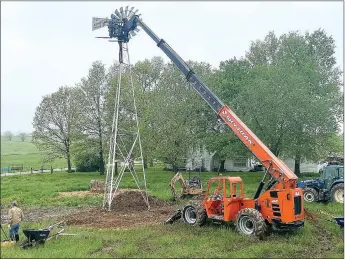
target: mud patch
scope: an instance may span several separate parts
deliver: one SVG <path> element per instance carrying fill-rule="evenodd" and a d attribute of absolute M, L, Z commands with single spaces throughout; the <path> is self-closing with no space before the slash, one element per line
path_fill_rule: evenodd
<path fill-rule="evenodd" d="M 79 197 L 96 196 L 102 196 L 102 194 L 101 193 L 97 193 L 88 191 L 74 191 L 72 192 L 59 192 L 59 195 L 65 197 L 71 197 L 75 196 Z"/>
<path fill-rule="evenodd" d="M 128 190 L 121 190 L 116 196 L 113 201 L 112 210 L 110 212 L 102 210 L 101 207 L 91 207 L 80 212 L 74 213 L 63 219 L 70 225 L 78 225 L 90 227 L 105 228 L 125 228 L 152 225 L 163 223 L 170 214 L 174 211 L 174 207 L 167 201 L 161 200 L 151 196 L 148 197 L 150 206 L 150 211 L 145 203 L 141 193 L 138 191 Z"/>
<path fill-rule="evenodd" d="M 313 222 L 317 221 L 317 216 L 308 210 L 306 209 L 304 209 L 305 217 L 305 219 L 309 220 Z"/>
<path fill-rule="evenodd" d="M 24 218 L 23 222 L 39 222 L 43 220 L 50 219 L 58 219 L 61 217 L 66 216 L 70 214 L 75 212 L 80 211 L 80 208 L 72 207 L 47 207 L 45 208 L 23 208 Z M 1 210 L 1 223 L 7 223 L 8 221 L 8 209 L 5 209 Z"/>
<path fill-rule="evenodd" d="M 112 243 L 108 241 L 104 242 L 103 240 L 102 248 L 89 252 L 90 257 L 91 256 L 95 256 L 100 255 L 106 253 L 110 254 L 114 259 L 116 256 L 116 255 L 113 251 L 114 249 L 122 244 L 120 241 L 118 241 L 114 243 Z"/>

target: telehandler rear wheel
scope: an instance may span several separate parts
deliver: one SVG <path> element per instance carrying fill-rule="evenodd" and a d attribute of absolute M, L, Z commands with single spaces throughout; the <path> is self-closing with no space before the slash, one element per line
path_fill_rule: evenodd
<path fill-rule="evenodd" d="M 265 235 L 267 231 L 267 226 L 265 221 L 260 212 L 255 209 L 251 208 L 247 208 L 238 212 L 236 216 L 235 223 L 236 229 L 237 231 L 246 235 L 260 236 L 261 237 Z"/>
<path fill-rule="evenodd" d="M 199 202 L 194 202 L 196 203 L 189 204 L 184 207 L 182 213 L 182 217 L 184 222 L 192 226 L 203 226 L 206 222 L 207 218 L 207 214 L 205 209 L 201 203 Z"/>

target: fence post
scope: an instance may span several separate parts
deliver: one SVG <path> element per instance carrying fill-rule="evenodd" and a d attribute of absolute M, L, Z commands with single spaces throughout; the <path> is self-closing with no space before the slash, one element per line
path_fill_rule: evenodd
<path fill-rule="evenodd" d="M 41 173 L 43 173 L 43 164 L 41 167 Z"/>
<path fill-rule="evenodd" d="M 53 174 L 53 167 L 51 165 L 51 174 Z"/>
<path fill-rule="evenodd" d="M 31 175 L 33 172 L 33 170 L 31 166 Z"/>

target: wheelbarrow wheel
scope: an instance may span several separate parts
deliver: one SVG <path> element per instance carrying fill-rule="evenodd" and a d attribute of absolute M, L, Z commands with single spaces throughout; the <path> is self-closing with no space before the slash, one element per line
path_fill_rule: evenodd
<path fill-rule="evenodd" d="M 20 246 L 21 248 L 26 249 L 30 247 L 32 247 L 32 243 L 28 240 L 25 240 Z"/>

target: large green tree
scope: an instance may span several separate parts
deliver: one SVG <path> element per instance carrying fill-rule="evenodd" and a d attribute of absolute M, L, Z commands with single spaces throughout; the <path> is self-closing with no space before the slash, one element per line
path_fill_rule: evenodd
<path fill-rule="evenodd" d="M 78 100 L 76 92 L 76 88 L 68 87 L 60 87 L 58 91 L 43 97 L 43 99 L 40 104 L 36 109 L 35 115 L 33 121 L 33 126 L 34 130 L 33 135 L 33 143 L 37 146 L 40 151 L 43 151 L 51 157 L 57 157 L 64 156 L 67 160 L 68 172 L 71 172 L 71 154 L 70 150 L 76 130 L 76 123 L 79 117 Z"/>
<path fill-rule="evenodd" d="M 150 60 L 146 59 L 143 61 L 138 61 L 135 65 L 132 71 L 133 72 L 134 82 L 138 84 L 136 84 L 136 95 L 138 115 L 140 132 L 143 150 L 144 162 L 146 168 L 149 160 L 151 166 L 153 166 L 153 161 L 155 152 L 157 145 L 153 128 L 154 126 L 151 120 L 155 108 L 153 99 L 156 93 L 156 89 L 161 79 L 161 75 L 165 66 L 163 59 L 160 57 L 154 57 Z"/>
<path fill-rule="evenodd" d="M 300 173 L 300 163 L 303 159 L 318 160 L 333 148 L 327 138 L 336 133 L 343 114 L 342 105 L 342 94 L 339 87 L 342 83 L 340 79 L 341 71 L 336 66 L 334 55 L 335 44 L 333 38 L 329 36 L 322 30 L 318 30 L 310 34 L 303 35 L 297 32 L 292 32 L 276 37 L 274 33 L 270 32 L 263 41 L 253 42 L 246 56 L 252 67 L 250 74 L 245 81 L 243 91 L 238 101 L 245 114 L 245 121 L 270 148 L 276 155 L 294 157 L 295 161 L 295 173 Z"/>
<path fill-rule="evenodd" d="M 242 92 L 243 88 L 251 67 L 249 61 L 243 58 L 240 59 L 234 58 L 221 62 L 218 68 L 212 76 L 211 80 L 206 80 L 208 85 L 223 102 L 227 105 L 241 118 L 245 112 L 241 109 L 237 99 Z M 208 124 L 208 127 L 206 128 L 202 137 L 203 142 L 206 146 L 207 150 L 215 152 L 214 157 L 219 159 L 221 163 L 220 169 L 224 171 L 224 163 L 226 158 L 240 156 L 249 155 L 247 148 L 245 146 L 232 131 L 229 127 L 222 122 L 216 123 L 214 112 L 209 109 L 208 116 L 204 119 L 206 119 L 205 125 Z"/>
<path fill-rule="evenodd" d="M 150 128 L 152 139 L 156 143 L 155 156 L 162 161 L 175 167 L 183 163 L 192 147 L 200 141 L 199 136 L 207 127 L 205 123 L 208 109 L 203 101 L 187 82 L 184 75 L 180 72 L 176 66 L 171 63 L 167 63 L 164 67 L 159 82 L 156 87 L 154 92 L 151 96 L 151 115 L 149 120 L 147 121 Z M 187 62 L 201 77 L 205 79 L 211 75 L 212 71 L 209 64 L 193 62 Z"/>
<path fill-rule="evenodd" d="M 90 143 L 92 147 L 96 146 L 99 162 L 99 171 L 102 176 L 104 173 L 104 150 L 105 108 L 105 97 L 108 90 L 107 77 L 105 66 L 101 62 L 97 61 L 92 63 L 92 67 L 90 69 L 87 77 L 82 78 L 80 83 L 78 85 L 78 93 L 80 105 L 79 106 L 81 110 L 79 115 L 81 115 L 78 119 L 78 128 L 85 134 L 79 134 L 84 138 L 91 138 L 85 142 Z"/>

